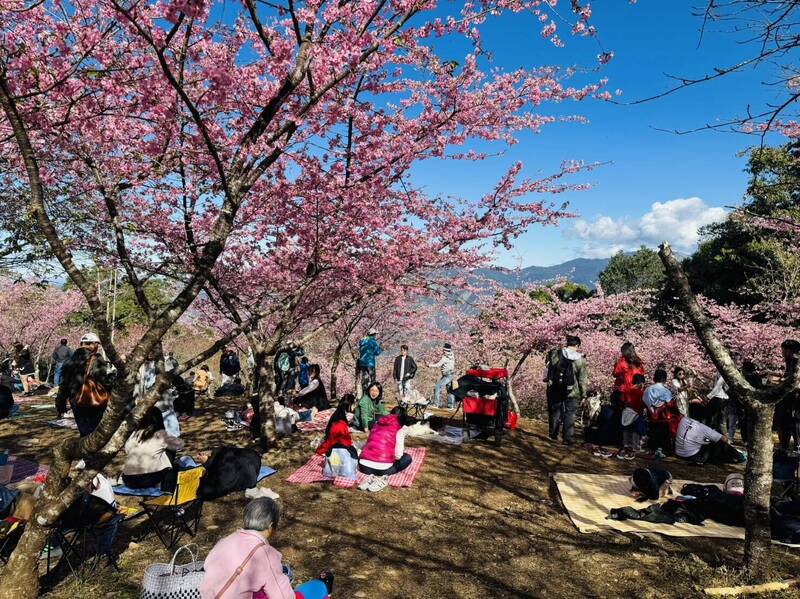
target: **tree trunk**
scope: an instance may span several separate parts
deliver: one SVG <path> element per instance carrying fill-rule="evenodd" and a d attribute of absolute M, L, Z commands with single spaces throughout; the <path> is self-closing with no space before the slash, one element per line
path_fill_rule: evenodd
<path fill-rule="evenodd" d="M 337 396 L 337 373 L 341 358 L 341 353 L 345 343 L 339 343 L 337 346 L 333 354 L 330 371 L 330 393 L 331 399 L 335 399 Z"/>
<path fill-rule="evenodd" d="M 47 539 L 48 529 L 38 524 L 32 519 L 26 526 L 25 531 L 0 577 L 0 599 L 33 599 L 39 596 L 38 558 Z"/>
<path fill-rule="evenodd" d="M 275 424 L 274 408 L 275 384 L 273 364 L 274 360 L 274 355 L 260 353 L 256 355 L 256 367 L 258 371 L 258 382 L 257 393 L 259 404 L 260 430 L 259 443 L 262 450 L 266 451 L 277 445 L 277 434 Z"/>
<path fill-rule="evenodd" d="M 746 527 L 744 567 L 751 579 L 760 579 L 764 574 L 771 548 L 770 501 L 772 482 L 773 447 L 772 428 L 775 406 L 771 404 L 759 404 L 752 408 L 748 407 L 748 458 L 745 474 L 745 493 L 744 500 Z"/>

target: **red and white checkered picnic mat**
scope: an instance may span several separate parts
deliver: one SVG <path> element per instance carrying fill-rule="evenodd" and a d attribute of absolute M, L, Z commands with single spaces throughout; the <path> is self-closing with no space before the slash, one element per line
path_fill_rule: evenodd
<path fill-rule="evenodd" d="M 302 432 L 324 432 L 328 422 L 335 409 L 330 409 L 317 412 L 311 421 L 302 421 L 296 423 L 297 428 Z M 347 414 L 348 421 L 352 421 L 352 414 Z"/>
<path fill-rule="evenodd" d="M 323 482 L 333 482 L 334 486 L 345 488 L 351 488 L 361 483 L 367 476 L 360 472 L 356 481 L 338 477 L 333 479 L 326 477 L 322 474 L 324 457 L 315 454 L 306 463 L 287 478 L 287 482 L 299 484 L 309 484 Z M 417 447 L 407 449 L 407 453 L 413 458 L 410 466 L 401 472 L 389 477 L 388 484 L 393 487 L 410 487 L 421 469 L 427 453 L 427 448 Z"/>

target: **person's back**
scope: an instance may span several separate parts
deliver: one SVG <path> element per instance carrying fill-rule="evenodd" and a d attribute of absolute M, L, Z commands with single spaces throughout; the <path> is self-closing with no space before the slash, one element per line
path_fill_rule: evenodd
<path fill-rule="evenodd" d="M 72 350 L 66 344 L 62 342 L 58 346 L 54 351 L 52 355 L 52 360 L 58 364 L 62 364 L 66 362 L 72 355 Z"/>
<path fill-rule="evenodd" d="M 223 596 L 227 598 L 240 598 L 251 597 L 262 590 L 269 599 L 295 599 L 295 594 L 288 579 L 282 572 L 282 555 L 273 547 L 256 531 L 240 529 L 219 541 L 208 554 L 204 563 L 205 574 L 201 586 L 201 599 L 214 599 L 229 580 L 234 579 Z M 245 560 L 255 548 L 251 558 L 244 564 Z M 237 575 L 238 568 L 243 565 L 241 572 Z"/>
<path fill-rule="evenodd" d="M 381 353 L 381 349 L 377 341 L 374 336 L 369 335 L 361 340 L 359 344 L 359 362 L 362 367 L 369 368 L 374 368 L 376 363 L 376 357 Z"/>

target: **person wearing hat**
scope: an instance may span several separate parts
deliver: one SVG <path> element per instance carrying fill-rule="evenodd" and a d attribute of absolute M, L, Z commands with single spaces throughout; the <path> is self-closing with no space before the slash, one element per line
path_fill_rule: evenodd
<path fill-rule="evenodd" d="M 376 357 L 382 353 L 382 349 L 376 338 L 378 332 L 373 328 L 368 331 L 367 335 L 360 340 L 359 345 L 359 353 L 357 377 L 357 381 L 361 381 L 362 389 L 366 389 L 376 381 Z"/>
<path fill-rule="evenodd" d="M 432 364 L 428 364 L 429 368 L 441 368 L 441 377 L 435 385 L 434 390 L 433 404 L 435 408 L 440 408 L 440 394 L 442 389 L 446 390 L 448 385 L 453 382 L 455 371 L 455 357 L 450 343 L 445 343 L 442 351 L 442 355 L 438 362 Z M 454 403 L 454 396 L 448 392 L 447 401 L 447 408 L 452 410 Z"/>
<path fill-rule="evenodd" d="M 93 407 L 78 405 L 87 378 L 92 379 L 101 390 L 110 393 L 114 383 L 115 373 L 105 358 L 100 347 L 100 340 L 95 333 L 87 333 L 80 339 L 80 346 L 65 363 L 62 370 L 61 383 L 56 399 L 56 408 L 60 418 L 68 409 L 72 409 L 79 432 L 81 437 L 89 435 L 98 426 L 107 405 Z"/>

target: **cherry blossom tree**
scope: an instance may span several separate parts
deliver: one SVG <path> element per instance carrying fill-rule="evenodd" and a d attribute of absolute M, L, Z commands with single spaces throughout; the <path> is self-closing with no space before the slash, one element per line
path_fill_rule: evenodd
<path fill-rule="evenodd" d="M 0 278 L 0 298 L 3 308 L 0 312 L 0 350 L 10 352 L 17 341 L 29 347 L 37 367 L 42 355 L 48 355 L 52 350 L 51 343 L 60 336 L 67 336 L 75 331 L 69 324 L 67 319 L 84 306 L 83 296 L 77 291 L 65 291 L 49 285 L 38 285 L 23 281 L 17 281 L 7 278 Z"/>
<path fill-rule="evenodd" d="M 688 280 L 668 244 L 663 243 L 660 250 L 660 256 L 667 270 L 668 278 L 676 289 L 682 305 L 693 326 L 699 340 L 725 381 L 747 408 L 750 431 L 747 444 L 748 458 L 745 475 L 745 513 L 746 529 L 744 567 L 749 574 L 756 578 L 764 575 L 771 546 L 770 531 L 770 499 L 772 484 L 772 457 L 773 453 L 772 424 L 776 403 L 789 398 L 800 390 L 800 363 L 793 372 L 789 372 L 781 384 L 763 389 L 755 389 L 745 378 L 736 362 L 730 339 L 744 337 L 751 348 L 760 347 L 777 354 L 779 345 L 775 345 L 776 340 L 759 335 L 757 330 L 738 330 L 736 335 L 728 337 L 728 344 L 718 335 L 716 323 L 721 313 L 704 309 L 691 290 Z"/>

